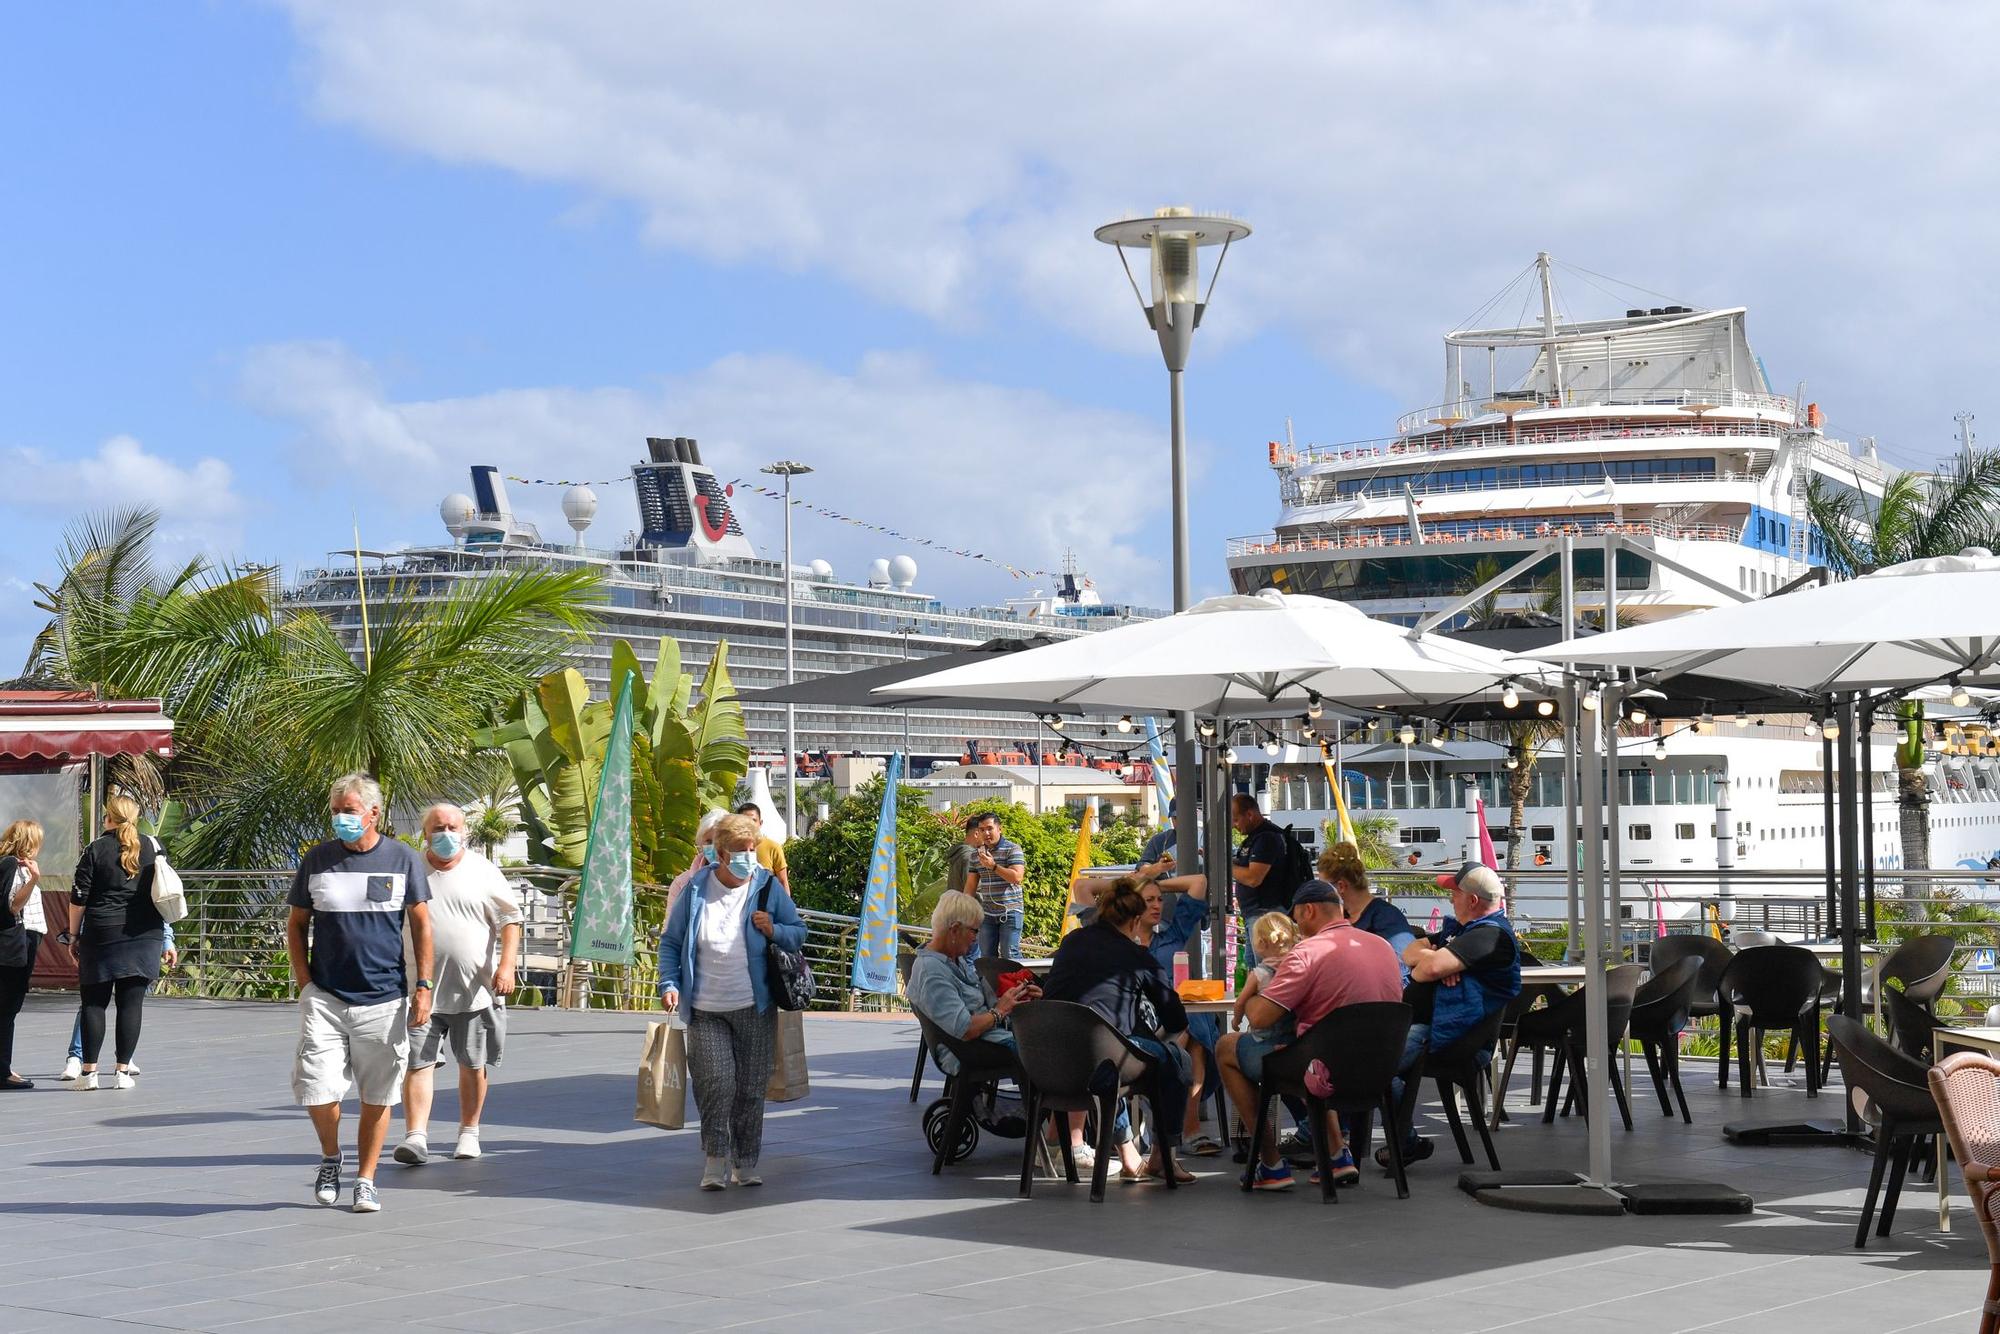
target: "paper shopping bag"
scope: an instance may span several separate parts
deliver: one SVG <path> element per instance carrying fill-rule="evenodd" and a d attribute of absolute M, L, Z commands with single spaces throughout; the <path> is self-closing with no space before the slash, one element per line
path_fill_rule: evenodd
<path fill-rule="evenodd" d="M 667 1129 L 684 1128 L 687 1067 L 684 1026 L 668 1022 L 653 1022 L 648 1025 L 645 1046 L 638 1074 L 635 1121 Z"/>
<path fill-rule="evenodd" d="M 787 1102 L 805 1097 L 809 1090 L 802 1012 L 778 1010 L 774 1012 L 776 1026 L 772 1069 L 766 1091 L 766 1101 Z"/>

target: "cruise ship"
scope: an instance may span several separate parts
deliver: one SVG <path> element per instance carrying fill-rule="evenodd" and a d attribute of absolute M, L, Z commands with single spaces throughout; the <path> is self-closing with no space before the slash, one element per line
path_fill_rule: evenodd
<path fill-rule="evenodd" d="M 704 462 L 695 439 L 648 438 L 647 456 L 631 469 L 641 526 L 605 549 L 585 541 L 598 501 L 588 487 L 569 487 L 560 502 L 574 541 L 548 541 L 532 518 L 515 511 L 502 473 L 490 464 L 470 468 L 471 493 L 446 496 L 440 507 L 445 540 L 391 552 L 339 550 L 322 567 L 304 571 L 286 598 L 326 615 L 360 652 L 361 620 L 356 583 L 365 577 L 368 596 L 441 594 L 454 583 L 525 567 L 593 570 L 601 577 L 607 605 L 593 636 L 571 659 L 600 696 L 608 691 L 610 644 L 623 637 L 647 660 L 660 637 L 678 640 L 684 668 L 700 679 L 719 641 L 727 641 L 730 677 L 742 691 L 784 684 L 786 571 L 782 562 L 756 556 L 728 485 Z M 842 581 L 823 559 L 791 569 L 796 675 L 800 681 L 964 648 L 998 638 L 1068 637 L 1164 613 L 1105 601 L 1070 559 L 1045 588 L 989 606 L 954 608 L 915 588 L 917 563 L 903 553 L 875 560 L 864 582 Z M 831 755 L 885 755 L 909 747 L 914 773 L 943 760 L 1038 753 L 1033 716 L 936 709 L 824 708 L 800 705 L 795 712 L 801 777 L 817 775 Z M 786 772 L 782 705 L 744 705 L 754 765 Z"/>
<path fill-rule="evenodd" d="M 1537 551 L 1545 555 L 1480 610 L 1534 614 L 1549 601 L 1565 537 L 1573 550 L 1578 615 L 1603 622 L 1608 578 L 1618 625 L 1670 616 L 1777 589 L 1828 561 L 1805 501 L 1809 484 L 1859 492 L 1865 510 L 1890 479 L 1873 443 L 1832 437 L 1818 406 L 1777 392 L 1750 342 L 1745 308 L 1632 307 L 1613 317 L 1575 321 L 1559 315 L 1552 260 L 1543 253 L 1519 281 L 1541 302 L 1539 322 L 1447 333 L 1443 401 L 1405 414 L 1388 437 L 1301 448 L 1289 440 L 1268 447 L 1281 501 L 1275 531 L 1230 541 L 1225 560 L 1236 591 L 1271 589 L 1336 597 L 1378 617 L 1416 626 Z M 1728 781 L 1736 868 L 1815 868 L 1825 866 L 1819 738 L 1812 719 L 1722 716 L 1688 726 L 1639 725 L 1620 750 L 1620 864 L 1630 871 L 1715 869 L 1717 782 Z M 1481 739 L 1400 746 L 1384 730 L 1376 744 L 1343 748 L 1342 794 L 1356 813 L 1392 817 L 1409 866 L 1455 865 L 1467 845 L 1466 791 L 1480 794 L 1497 844 L 1504 849 L 1511 805 L 1509 746 Z M 1973 718 L 1954 730 L 1937 729 L 1928 759 L 1933 868 L 1984 868 L 2000 850 L 2000 766 L 1985 728 Z M 1519 866 L 1561 869 L 1569 859 L 1559 750 L 1544 741 L 1530 773 Z M 1310 835 L 1333 804 L 1319 749 L 1292 746 L 1258 767 L 1276 819 Z M 1900 867 L 1893 750 L 1886 729 L 1873 738 L 1877 863 Z M 1472 620 L 1462 611 L 1438 622 L 1447 633 Z"/>

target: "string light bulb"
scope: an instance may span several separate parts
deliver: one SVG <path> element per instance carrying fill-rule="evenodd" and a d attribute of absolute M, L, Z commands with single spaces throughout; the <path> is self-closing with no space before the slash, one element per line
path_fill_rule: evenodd
<path fill-rule="evenodd" d="M 1634 725 L 1642 725 L 1647 722 L 1648 716 L 1644 708 L 1635 705 L 1629 709 L 1627 716 L 1629 722 Z"/>
<path fill-rule="evenodd" d="M 1735 726 L 1739 729 L 1747 729 L 1751 720 L 1748 714 L 1744 713 L 1739 713 L 1734 718 Z"/>
<path fill-rule="evenodd" d="M 1953 689 L 1950 698 L 1951 704 L 1955 707 L 1963 708 L 1969 705 L 1971 697 L 1967 689 L 1954 677 L 1951 682 Z"/>
<path fill-rule="evenodd" d="M 1512 710 L 1518 707 L 1520 701 L 1518 693 L 1513 684 L 1509 683 L 1506 687 L 1501 698 L 1501 702 L 1506 709 Z"/>
<path fill-rule="evenodd" d="M 1263 749 L 1267 755 L 1275 757 L 1280 754 L 1282 747 L 1279 739 L 1273 736 L 1264 743 Z"/>
<path fill-rule="evenodd" d="M 1697 721 L 1697 731 L 1699 735 L 1712 735 L 1715 730 L 1715 720 L 1713 715 L 1705 709 Z"/>
<path fill-rule="evenodd" d="M 1653 753 L 1655 759 L 1663 760 L 1667 758 L 1668 751 L 1664 734 L 1657 740 Z"/>
<path fill-rule="evenodd" d="M 1582 697 L 1582 706 L 1586 711 L 1595 712 L 1599 709 L 1601 701 L 1601 693 L 1598 687 L 1594 686 Z"/>
<path fill-rule="evenodd" d="M 1406 721 L 1401 726 L 1397 734 L 1401 745 L 1408 746 L 1413 744 L 1416 738 L 1416 733 L 1414 727 Z"/>
<path fill-rule="evenodd" d="M 1221 753 L 1222 763 L 1227 766 L 1234 766 L 1237 762 L 1238 756 L 1233 746 L 1226 746 Z"/>
<path fill-rule="evenodd" d="M 1508 771 L 1513 771 L 1519 769 L 1519 762 L 1516 756 L 1511 753 L 1504 759 L 1504 766 Z"/>
<path fill-rule="evenodd" d="M 1204 719 L 1197 723 L 1197 729 L 1202 739 L 1208 739 L 1214 737 L 1216 730 L 1216 725 L 1212 720 Z"/>
<path fill-rule="evenodd" d="M 1305 715 L 1310 719 L 1317 719 L 1323 715 L 1323 705 L 1321 697 L 1318 693 L 1308 691 L 1308 707 Z"/>
<path fill-rule="evenodd" d="M 1818 738 L 1821 733 L 1820 725 L 1816 719 L 1809 717 L 1804 724 L 1805 735 L 1809 738 Z"/>
<path fill-rule="evenodd" d="M 1127 714 L 1120 717 L 1117 722 L 1116 727 L 1119 732 L 1129 734 L 1134 730 L 1135 724 L 1131 715 Z"/>
<path fill-rule="evenodd" d="M 1541 717 L 1552 717 L 1556 710 L 1555 703 L 1547 698 L 1537 702 L 1537 711 Z"/>
<path fill-rule="evenodd" d="M 1065 724 L 1062 718 L 1056 715 L 1049 715 L 1045 721 L 1050 730 L 1060 733 L 1063 729 Z"/>
<path fill-rule="evenodd" d="M 1829 715 L 1820 724 L 1822 734 L 1829 740 L 1838 739 L 1841 733 L 1840 723 L 1834 716 Z"/>

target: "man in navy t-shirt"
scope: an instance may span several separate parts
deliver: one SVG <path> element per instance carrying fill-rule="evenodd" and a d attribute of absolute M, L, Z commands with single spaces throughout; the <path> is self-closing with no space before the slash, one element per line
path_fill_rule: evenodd
<path fill-rule="evenodd" d="M 408 1027 L 427 1021 L 432 995 L 428 880 L 423 858 L 407 845 L 379 833 L 382 805 L 380 787 L 366 774 L 353 773 L 333 783 L 329 799 L 334 838 L 310 849 L 301 861 L 288 897 L 287 952 L 300 999 L 301 1031 L 293 1075 L 295 1100 L 309 1111 L 323 1151 L 313 1193 L 321 1205 L 335 1204 L 340 1189 L 339 1105 L 351 1085 L 357 1085 L 361 1103 L 357 1142 L 359 1160 L 352 1203 L 355 1212 L 379 1211 L 374 1173 L 409 1061 Z M 418 977 L 405 976 L 403 941 L 406 919 Z"/>

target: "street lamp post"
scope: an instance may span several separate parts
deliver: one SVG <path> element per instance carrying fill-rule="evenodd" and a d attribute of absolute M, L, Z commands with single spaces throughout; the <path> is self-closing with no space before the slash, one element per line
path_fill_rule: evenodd
<path fill-rule="evenodd" d="M 792 480 L 794 476 L 809 474 L 814 470 L 806 464 L 785 460 L 761 468 L 762 473 L 783 477 L 784 487 L 784 549 L 783 554 L 785 641 L 785 677 L 787 687 L 795 684 L 794 619 L 794 585 L 792 538 Z M 785 707 L 786 821 L 788 836 L 796 836 L 798 830 L 796 814 L 796 752 L 795 705 L 788 702 Z"/>
<path fill-rule="evenodd" d="M 910 756 L 910 728 L 909 707 L 906 703 L 902 708 L 903 738 L 903 763 L 905 775 L 909 772 Z M 897 625 L 893 632 L 902 638 L 902 660 L 908 661 L 910 647 L 910 636 L 921 631 L 920 627 L 911 623 Z"/>
<path fill-rule="evenodd" d="M 1158 340 L 1169 372 L 1173 557 L 1173 611 L 1185 611 L 1191 602 L 1183 381 L 1192 341 L 1231 243 L 1251 234 L 1248 224 L 1222 215 L 1198 215 L 1184 206 L 1157 209 L 1152 217 L 1127 219 L 1098 228 L 1093 235 L 1116 249 L 1130 284 Z M 1180 712 L 1175 723 L 1176 854 L 1185 866 L 1198 842 L 1198 774 L 1192 714 Z M 1151 300 L 1139 288 L 1125 253 L 1128 248 L 1148 252 Z M 1200 290 L 1199 250 L 1212 245 L 1222 246 L 1206 294 Z"/>

